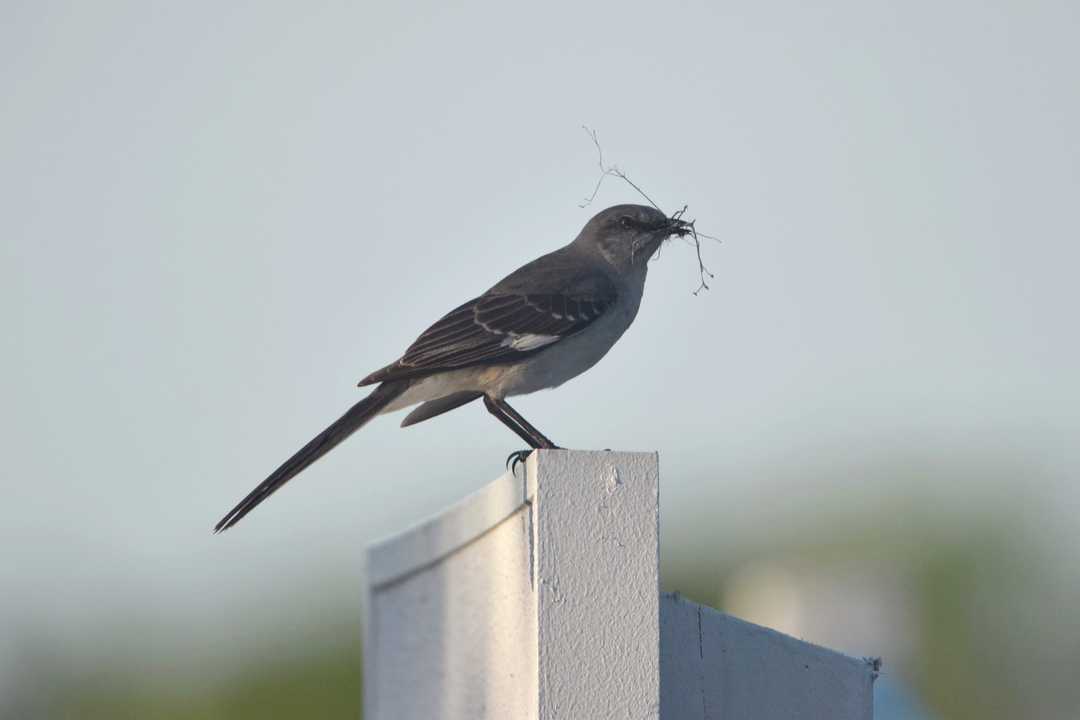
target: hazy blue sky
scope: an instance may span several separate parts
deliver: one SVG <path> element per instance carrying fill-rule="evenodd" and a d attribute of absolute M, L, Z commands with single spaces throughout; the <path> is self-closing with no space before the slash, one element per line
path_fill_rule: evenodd
<path fill-rule="evenodd" d="M 686 203 L 702 229 L 724 239 L 703 247 L 714 289 L 699 296 L 693 248 L 675 242 L 653 266 L 638 322 L 599 367 L 558 390 L 518 400 L 519 409 L 558 443 L 581 448 L 657 449 L 662 453 L 665 542 L 692 543 L 705 524 L 735 539 L 745 529 L 797 521 L 831 503 L 872 504 L 896 494 L 898 482 L 942 512 L 1007 502 L 1052 534 L 1077 533 L 1080 410 L 1077 270 L 1080 235 L 1080 22 L 1076 2 L 946 3 L 697 3 L 511 4 L 7 2 L 0 28 L 0 316 L 3 332 L 0 674 L 27 628 L 61 637 L 109 619 L 176 636 L 202 649 L 208 634 L 239 626 L 225 645 L 294 592 L 333 605 L 357 602 L 362 544 L 432 512 L 496 476 L 518 440 L 476 405 L 406 431 L 382 417 L 219 538 L 209 528 L 236 500 L 358 397 L 355 380 L 392 359 L 431 321 L 527 260 L 568 242 L 596 208 L 637 198 L 618 182 L 606 183 L 592 209 L 577 207 L 596 179 L 595 153 L 580 124 L 597 127 L 606 153 L 669 212 Z"/>

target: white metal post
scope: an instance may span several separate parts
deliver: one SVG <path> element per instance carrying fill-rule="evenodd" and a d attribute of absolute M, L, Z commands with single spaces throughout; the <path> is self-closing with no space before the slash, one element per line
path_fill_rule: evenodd
<path fill-rule="evenodd" d="M 671 720 L 809 718 L 868 720 L 872 717 L 872 669 L 865 663 L 738 620 L 679 598 L 659 595 L 658 462 L 656 454 L 553 450 L 533 452 L 518 478 L 509 473 L 430 520 L 368 549 L 369 590 L 365 634 L 365 719 L 370 720 L 452 719 L 591 720 L 634 718 Z"/>

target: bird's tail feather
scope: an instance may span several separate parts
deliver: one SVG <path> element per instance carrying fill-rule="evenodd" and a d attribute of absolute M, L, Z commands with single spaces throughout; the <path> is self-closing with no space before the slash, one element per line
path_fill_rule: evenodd
<path fill-rule="evenodd" d="M 324 430 L 293 455 L 235 506 L 214 528 L 214 533 L 219 533 L 233 526 L 253 509 L 289 480 L 305 469 L 365 424 L 408 388 L 409 381 L 384 382 L 369 395 L 354 405 L 340 418 Z"/>

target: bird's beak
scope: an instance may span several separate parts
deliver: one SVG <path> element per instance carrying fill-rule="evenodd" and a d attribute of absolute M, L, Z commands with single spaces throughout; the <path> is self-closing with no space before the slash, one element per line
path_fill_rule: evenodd
<path fill-rule="evenodd" d="M 663 243 L 673 236 L 681 237 L 691 232 L 692 228 L 687 222 L 675 217 L 650 229 L 645 237 L 640 239 L 636 245 L 635 251 L 650 259 L 659 249 Z"/>
<path fill-rule="evenodd" d="M 693 229 L 692 223 L 677 217 L 669 219 L 666 229 L 669 236 L 673 235 L 682 237 L 691 233 Z"/>
<path fill-rule="evenodd" d="M 652 227 L 649 231 L 657 241 L 661 241 L 673 236 L 677 236 L 681 237 L 691 233 L 693 229 L 692 222 L 687 222 L 676 215 L 659 224 Z"/>

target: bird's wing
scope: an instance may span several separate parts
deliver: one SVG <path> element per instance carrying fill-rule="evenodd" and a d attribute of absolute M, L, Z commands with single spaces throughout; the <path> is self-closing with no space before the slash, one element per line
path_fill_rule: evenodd
<path fill-rule="evenodd" d="M 529 293 L 499 292 L 497 288 L 456 308 L 426 330 L 406 351 L 398 361 L 370 375 L 360 382 L 361 386 L 389 380 L 396 380 L 476 365 L 511 363 L 555 344 L 565 338 L 580 332 L 601 317 L 615 302 L 616 290 L 612 282 L 592 277 L 587 283 L 558 292 Z"/>

